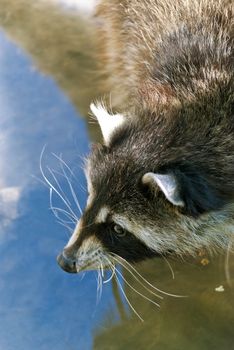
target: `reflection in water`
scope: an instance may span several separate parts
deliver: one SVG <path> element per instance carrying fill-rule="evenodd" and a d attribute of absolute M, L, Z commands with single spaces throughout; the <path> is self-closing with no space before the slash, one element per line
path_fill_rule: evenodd
<path fill-rule="evenodd" d="M 92 32 L 95 24 L 87 17 L 81 17 L 77 13 L 56 5 L 56 1 L 0 0 L 0 23 L 4 31 L 0 36 L 0 130 L 1 173 L 0 178 L 0 239 L 1 260 L 0 281 L 1 324 L 0 333 L 0 348 L 5 350 L 18 349 L 52 349 L 65 350 L 70 349 L 83 350 L 90 349 L 107 350 L 156 349 L 162 350 L 173 349 L 231 349 L 233 345 L 234 304 L 233 297 L 234 262 L 231 256 L 227 267 L 226 256 L 211 258 L 202 254 L 194 261 L 169 261 L 174 273 L 166 261 L 159 258 L 136 266 L 140 273 L 155 286 L 167 292 L 189 296 L 185 298 L 176 298 L 163 295 L 161 300 L 147 290 L 125 269 L 120 270 L 131 287 L 122 280 L 121 285 L 131 303 L 144 322 L 139 320 L 128 305 L 115 280 L 104 284 L 101 302 L 96 306 L 96 281 L 94 273 L 87 273 L 83 279 L 63 273 L 56 265 L 55 258 L 67 240 L 68 228 L 56 224 L 56 219 L 66 226 L 74 227 L 74 216 L 80 216 L 74 192 L 82 208 L 86 199 L 86 185 L 82 170 L 82 158 L 88 151 L 88 138 L 85 125 L 69 101 L 83 114 L 87 116 L 88 105 L 94 97 L 103 93 L 104 89 L 98 82 L 97 65 L 93 58 L 95 43 Z M 42 168 L 48 178 L 65 197 L 75 215 L 68 215 L 66 204 L 54 193 L 49 204 L 49 190 L 36 179 L 42 179 L 39 166 L 41 151 L 46 146 L 42 159 Z M 160 304 L 160 309 L 137 294 L 134 289 Z M 33 62 L 18 47 L 22 48 L 33 58 Z M 6 38 L 10 38 L 20 46 L 16 46 Z M 96 139 L 99 135 L 91 134 L 91 139 Z M 56 84 L 63 89 L 66 96 L 59 90 Z M 70 183 L 75 191 L 71 192 Z M 47 73 L 51 78 L 40 73 Z M 95 130 L 93 123 L 90 130 Z"/>
<path fill-rule="evenodd" d="M 0 242 L 5 239 L 4 236 L 7 227 L 11 222 L 17 218 L 19 214 L 18 211 L 18 203 L 20 199 L 21 189 L 20 187 L 5 187 L 3 182 L 2 184 L 2 188 L 0 190 L 0 201 L 1 205 L 0 210 Z"/>
<path fill-rule="evenodd" d="M 179 298 L 165 297 L 160 303 L 160 310 L 145 301 L 127 286 L 125 286 L 125 290 L 130 300 L 145 322 L 143 323 L 137 319 L 134 315 L 109 329 L 104 332 L 100 332 L 95 335 L 94 349 L 135 349 L 174 349 L 228 349 L 232 348 L 233 338 L 233 308 L 234 304 L 233 297 L 233 291 L 228 285 L 224 274 L 225 258 L 221 257 L 212 260 L 208 265 L 204 266 L 197 261 L 197 263 L 186 261 L 182 262 L 170 261 L 176 278 L 172 279 L 166 262 L 160 259 L 145 263 L 138 267 L 140 272 L 152 283 L 156 286 L 166 291 L 171 291 L 181 294 L 186 294 L 187 298 Z M 125 277 L 134 287 L 142 292 L 145 292 L 134 279 L 134 278 L 126 272 Z M 224 292 L 218 292 L 214 289 L 222 284 Z M 153 300 L 158 301 L 157 299 L 149 295 Z M 233 271 L 233 265 L 229 268 Z"/>
<path fill-rule="evenodd" d="M 41 0 L 37 1 L 25 0 L 0 0 L 0 24 L 11 38 L 32 55 L 35 63 L 44 73 L 51 75 L 56 82 L 66 93 L 75 106 L 77 107 L 83 116 L 88 114 L 90 101 L 104 92 L 104 90 L 99 83 L 99 74 L 97 68 L 97 64 L 94 58 L 96 52 L 95 29 L 96 23 L 92 21 L 86 16 L 80 16 L 78 11 L 81 7 L 88 11 L 90 0 L 88 1 L 86 6 L 77 5 L 77 11 L 64 11 L 64 7 L 56 6 L 58 1 L 54 0 L 45 1 Z M 64 0 L 60 3 L 65 3 L 68 1 Z"/>
<path fill-rule="evenodd" d="M 0 234 L 0 254 L 1 258 L 0 281 L 0 348 L 5 350 L 18 349 L 86 349 L 92 349 L 92 331 L 109 308 L 115 313 L 116 308 L 112 296 L 111 284 L 104 288 L 102 301 L 96 306 L 96 279 L 93 273 L 87 274 L 83 280 L 78 276 L 72 277 L 63 273 L 57 267 L 56 256 L 67 240 L 68 230 L 57 223 L 50 209 L 49 190 L 37 180 L 42 178 L 39 165 L 42 149 L 46 145 L 42 161 L 42 165 L 47 174 L 51 168 L 59 178 L 61 187 L 68 192 L 66 179 L 62 175 L 60 162 L 53 154 L 63 158 L 74 173 L 78 179 L 73 185 L 78 195 L 82 207 L 86 198 L 86 192 L 82 190 L 86 185 L 82 169 L 82 158 L 88 151 L 88 140 L 85 123 L 79 117 L 67 98 L 59 90 L 53 80 L 44 76 L 37 71 L 27 56 L 18 48 L 6 39 L 5 35 L 1 31 L 0 36 L 1 53 L 0 76 L 0 139 L 1 166 L 0 183 L 0 213 L 1 217 Z M 62 206 L 61 202 L 54 198 L 54 206 Z M 76 207 L 73 202 L 73 209 L 79 214 Z"/>

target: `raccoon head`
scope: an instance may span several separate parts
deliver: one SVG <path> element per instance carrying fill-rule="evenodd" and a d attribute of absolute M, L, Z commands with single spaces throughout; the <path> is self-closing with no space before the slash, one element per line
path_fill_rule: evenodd
<path fill-rule="evenodd" d="M 218 246 L 224 244 L 219 227 L 225 216 L 224 213 L 213 215 L 213 211 L 221 206 L 213 189 L 209 187 L 204 178 L 194 170 L 189 172 L 185 166 L 181 169 L 178 165 L 164 166 L 160 163 L 160 144 L 155 143 L 149 130 L 146 134 L 143 124 L 121 115 L 110 115 L 103 107 L 91 105 L 91 109 L 96 116 L 100 125 L 104 140 L 104 145 L 97 145 L 93 148 L 86 167 L 86 175 L 89 195 L 86 208 L 83 213 L 70 240 L 58 258 L 59 265 L 66 271 L 75 273 L 82 270 L 95 269 L 107 267 L 115 261 L 114 257 L 118 256 L 132 263 L 156 256 L 161 256 L 174 253 L 180 255 L 194 252 L 202 247 L 210 247 L 210 240 Z M 205 232 L 208 226 L 213 228 Z"/>

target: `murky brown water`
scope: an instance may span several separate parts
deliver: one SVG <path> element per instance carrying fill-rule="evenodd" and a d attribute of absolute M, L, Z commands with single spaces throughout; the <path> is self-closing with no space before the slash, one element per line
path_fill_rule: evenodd
<path fill-rule="evenodd" d="M 136 349 L 179 350 L 188 349 L 193 350 L 222 349 L 234 349 L 234 257 L 230 256 L 227 263 L 227 254 L 211 258 L 202 254 L 193 260 L 187 258 L 183 261 L 156 259 L 137 266 L 138 271 L 155 286 L 166 292 L 186 296 L 181 298 L 161 295 L 164 299 L 159 299 L 147 290 L 127 271 L 122 270 L 124 277 L 132 287 L 123 282 L 125 293 L 138 314 L 144 321 L 143 323 L 126 303 L 116 282 L 112 282 L 112 291 L 117 307 L 117 312 L 110 308 L 106 310 L 100 322 L 92 329 L 93 345 L 73 345 L 73 349 L 82 350 L 92 348 L 98 350 L 127 350 Z M 69 98 L 75 107 L 84 117 L 88 117 L 88 107 L 91 100 L 105 93 L 97 68 L 97 63 L 90 53 L 95 52 L 95 27 L 88 17 L 81 17 L 77 11 L 71 11 L 57 6 L 55 2 L 24 0 L 0 0 L 0 26 L 11 41 L 31 55 L 36 68 L 46 75 L 52 78 Z M 99 139 L 99 133 L 95 125 L 89 123 L 86 118 L 91 141 Z M 141 297 L 133 288 L 160 304 L 160 308 Z M 81 327 L 78 322 L 74 329 Z M 64 350 L 70 349 L 64 345 Z"/>
<path fill-rule="evenodd" d="M 127 286 L 125 290 L 129 298 L 139 314 L 145 320 L 142 324 L 134 314 L 129 320 L 123 312 L 122 323 L 109 328 L 107 320 L 105 330 L 100 332 L 95 338 L 95 349 L 162 349 L 232 349 L 233 345 L 234 306 L 233 297 L 233 289 L 227 282 L 224 271 L 224 258 L 220 257 L 209 262 L 206 266 L 201 266 L 202 258 L 196 262 L 180 262 L 170 261 L 175 276 L 173 280 L 166 261 L 158 260 L 148 262 L 139 268 L 142 274 L 156 286 L 165 291 L 186 295 L 186 298 L 165 297 L 160 302 L 160 311 L 153 305 L 143 299 Z M 137 289 L 143 291 L 131 276 L 125 275 L 126 279 Z M 220 292 L 214 290 L 222 284 L 223 288 L 219 288 Z M 234 269 L 230 267 L 230 274 Z M 154 301 L 158 301 L 155 296 Z"/>

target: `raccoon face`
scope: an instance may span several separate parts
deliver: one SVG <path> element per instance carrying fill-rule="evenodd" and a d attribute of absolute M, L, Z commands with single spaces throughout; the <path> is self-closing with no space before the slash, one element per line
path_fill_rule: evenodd
<path fill-rule="evenodd" d="M 76 227 L 74 232 L 63 252 L 58 258 L 58 262 L 65 271 L 75 273 L 83 270 L 103 268 L 107 267 L 116 261 L 115 257 L 119 256 L 129 262 L 137 262 L 145 259 L 174 253 L 178 255 L 191 254 L 202 247 L 209 247 L 211 239 L 218 246 L 226 243 L 220 239 L 221 232 L 220 224 L 225 219 L 225 215 L 212 215 L 212 210 L 219 207 L 214 191 L 208 187 L 204 179 L 197 175 L 195 183 L 186 174 L 186 169 L 166 169 L 157 172 L 158 165 L 154 154 L 151 158 L 150 151 L 147 147 L 148 140 L 144 140 L 144 134 L 126 118 L 120 115 L 110 116 L 103 108 L 92 105 L 91 109 L 98 119 L 103 135 L 105 144 L 95 146 L 87 163 L 86 174 L 89 195 L 86 208 Z M 210 231 L 204 234 L 204 230 L 208 227 Z"/>

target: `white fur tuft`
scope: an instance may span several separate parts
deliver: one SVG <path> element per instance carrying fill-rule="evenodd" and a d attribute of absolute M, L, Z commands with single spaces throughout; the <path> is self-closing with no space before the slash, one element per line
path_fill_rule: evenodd
<path fill-rule="evenodd" d="M 120 114 L 110 115 L 107 111 L 101 104 L 101 103 L 96 104 L 96 106 L 93 102 L 90 106 L 90 108 L 92 112 L 96 117 L 100 126 L 104 141 L 107 146 L 110 142 L 111 136 L 115 130 L 124 124 L 125 120 L 124 116 Z"/>

